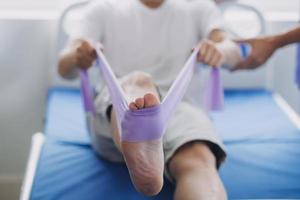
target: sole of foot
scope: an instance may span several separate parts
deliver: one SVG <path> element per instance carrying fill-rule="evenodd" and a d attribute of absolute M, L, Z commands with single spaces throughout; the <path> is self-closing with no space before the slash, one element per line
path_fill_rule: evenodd
<path fill-rule="evenodd" d="M 136 189 L 140 192 L 148 196 L 152 196 L 157 194 L 161 191 L 163 184 L 163 177 L 164 163 L 163 150 L 162 139 L 153 141 L 137 142 L 132 142 L 122 141 L 121 144 L 123 154 L 126 163 L 133 183 Z M 135 101 L 130 103 L 128 107 L 132 110 L 136 110 L 151 107 L 159 104 L 158 98 L 155 95 L 148 93 L 141 98 L 137 98 Z"/>

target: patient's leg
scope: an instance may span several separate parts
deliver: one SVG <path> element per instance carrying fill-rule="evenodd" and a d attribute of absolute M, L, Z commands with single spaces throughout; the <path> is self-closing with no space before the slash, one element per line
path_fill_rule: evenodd
<path fill-rule="evenodd" d="M 197 142 L 192 142 L 186 144 L 179 149 L 175 154 L 168 164 L 169 170 L 176 181 L 176 188 L 174 198 L 176 200 L 183 200 L 181 199 L 190 200 L 227 200 L 226 192 L 217 171 L 216 166 L 216 161 L 215 157 L 209 148 L 205 143 Z"/>
<path fill-rule="evenodd" d="M 118 132 L 115 113 L 112 112 L 111 120 L 112 132 L 115 143 L 123 154 L 124 157 L 133 182 L 137 190 L 147 195 L 154 195 L 161 191 L 163 183 L 163 174 L 164 164 L 162 143 L 162 139 L 153 141 L 141 142 L 128 142 L 120 140 L 120 136 Z M 129 108 L 133 110 L 146 108 L 147 107 L 151 107 L 159 104 L 159 97 L 156 88 L 151 79 L 151 77 L 144 73 L 140 72 L 136 72 L 126 77 L 121 83 L 129 102 Z"/>

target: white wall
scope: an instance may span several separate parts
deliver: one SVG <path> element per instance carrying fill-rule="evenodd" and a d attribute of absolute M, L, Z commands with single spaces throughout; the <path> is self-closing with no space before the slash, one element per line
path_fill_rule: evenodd
<path fill-rule="evenodd" d="M 53 34 L 55 31 L 54 23 L 49 21 L 13 19 L 0 19 L 0 42 L 1 46 L 0 51 L 0 142 L 0 186 L 5 182 L 19 182 L 22 178 L 29 149 L 31 135 L 35 132 L 43 130 L 43 119 L 45 107 L 45 101 L 48 78 L 48 74 L 50 59 L 49 55 L 53 48 L 50 44 L 53 44 Z"/>
<path fill-rule="evenodd" d="M 285 0 L 287 1 L 279 0 L 238 0 L 239 2 L 252 5 L 259 9 L 264 11 L 265 12 L 272 12 L 276 11 L 287 12 L 298 12 L 300 7 L 300 1 L 298 0 Z"/>
<path fill-rule="evenodd" d="M 295 81 L 296 54 L 296 45 L 291 45 L 277 51 L 273 57 L 270 62 L 273 68 L 273 88 L 275 91 L 280 93 L 297 112 L 300 113 L 300 94 L 299 90 L 296 86 Z M 277 33 L 275 32 L 286 30 L 293 27 L 300 25 L 296 22 L 283 22 L 279 23 L 273 22 L 270 27 L 270 32 Z"/>
<path fill-rule="evenodd" d="M 0 0 L 0 11 L 15 10 L 41 10 L 46 11 L 46 12 L 51 10 L 57 12 L 57 10 L 63 7 L 67 4 L 72 3 L 78 1 L 78 0 L 32 0 L 21 0 L 23 1 L 17 0 Z"/>

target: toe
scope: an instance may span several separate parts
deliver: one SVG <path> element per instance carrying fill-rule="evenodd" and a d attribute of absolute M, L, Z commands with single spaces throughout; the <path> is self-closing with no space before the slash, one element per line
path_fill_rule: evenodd
<path fill-rule="evenodd" d="M 129 105 L 129 109 L 132 110 L 137 110 L 138 108 L 134 102 L 131 102 Z"/>
<path fill-rule="evenodd" d="M 144 102 L 145 104 L 144 98 L 137 98 L 135 102 L 137 106 L 139 109 L 144 108 Z"/>
<path fill-rule="evenodd" d="M 150 93 L 149 93 L 145 95 L 144 94 L 145 107 L 151 107 L 159 104 L 159 102 L 157 98 L 157 97 Z"/>

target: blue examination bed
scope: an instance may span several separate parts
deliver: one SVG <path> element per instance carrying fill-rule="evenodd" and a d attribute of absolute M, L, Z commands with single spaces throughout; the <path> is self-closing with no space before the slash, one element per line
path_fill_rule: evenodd
<path fill-rule="evenodd" d="M 213 113 L 211 117 L 219 134 L 226 146 L 228 154 L 227 160 L 220 170 L 221 176 L 227 190 L 230 199 L 300 199 L 300 132 L 295 119 L 290 119 L 288 109 L 282 107 L 282 98 L 264 90 L 251 90 L 237 91 L 226 91 L 226 108 L 224 112 Z M 158 196 L 150 198 L 142 196 L 135 191 L 132 185 L 125 165 L 112 163 L 99 158 L 91 148 L 85 125 L 83 109 L 79 90 L 57 88 L 49 90 L 47 112 L 45 119 L 45 138 L 37 164 L 30 195 L 30 200 L 45 200 L 49 199 L 60 200 L 75 200 L 79 199 L 90 200 L 144 200 L 148 199 L 165 200 L 171 200 L 174 187 L 167 180 L 163 190 Z"/>

